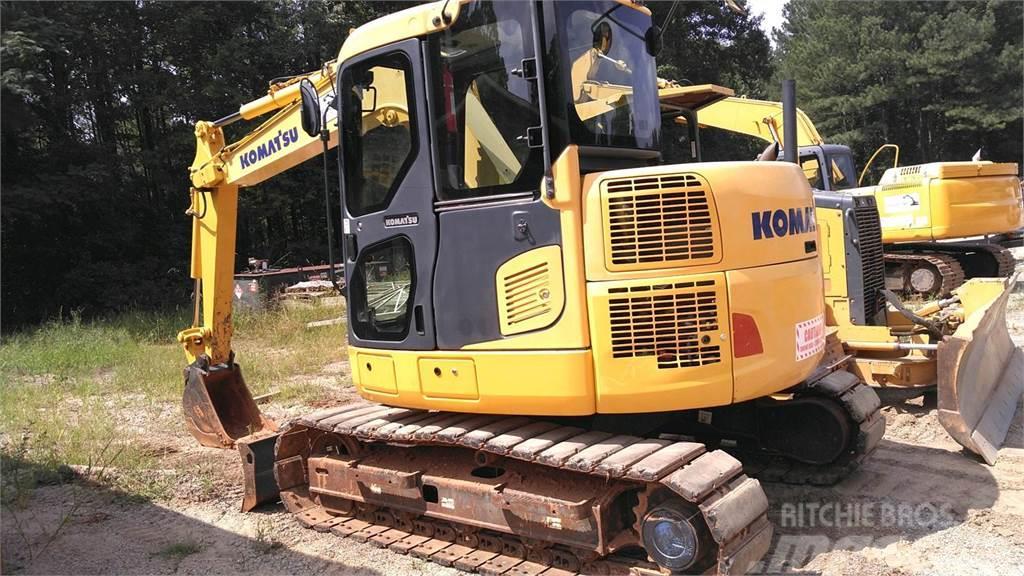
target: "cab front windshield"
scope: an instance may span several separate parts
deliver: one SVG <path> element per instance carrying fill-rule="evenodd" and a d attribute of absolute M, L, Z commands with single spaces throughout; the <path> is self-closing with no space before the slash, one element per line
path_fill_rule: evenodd
<path fill-rule="evenodd" d="M 558 67 L 562 72 L 563 86 L 567 84 L 568 118 L 572 140 L 575 144 L 632 148 L 657 149 L 660 125 L 655 58 L 648 52 L 645 38 L 650 32 L 652 22 L 649 14 L 613 1 L 575 1 L 555 3 L 557 34 L 560 46 Z"/>

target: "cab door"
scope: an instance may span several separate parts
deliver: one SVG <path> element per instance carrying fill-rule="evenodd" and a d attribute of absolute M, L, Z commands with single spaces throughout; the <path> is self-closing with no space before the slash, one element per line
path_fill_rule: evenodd
<path fill-rule="evenodd" d="M 435 346 L 432 290 L 437 240 L 437 225 L 433 210 L 434 178 L 431 162 L 421 48 L 418 40 L 407 40 L 368 52 L 345 62 L 340 69 L 337 89 L 340 112 L 340 145 L 346 287 L 348 295 L 349 336 L 351 345 L 371 348 L 432 350 Z"/>

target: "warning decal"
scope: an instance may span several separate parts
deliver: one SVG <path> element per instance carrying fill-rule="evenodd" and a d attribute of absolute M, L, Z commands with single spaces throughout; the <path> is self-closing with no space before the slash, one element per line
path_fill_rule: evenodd
<path fill-rule="evenodd" d="M 799 361 L 810 357 L 824 350 L 825 338 L 825 324 L 823 315 L 819 315 L 811 320 L 800 322 L 796 324 L 796 360 Z"/>

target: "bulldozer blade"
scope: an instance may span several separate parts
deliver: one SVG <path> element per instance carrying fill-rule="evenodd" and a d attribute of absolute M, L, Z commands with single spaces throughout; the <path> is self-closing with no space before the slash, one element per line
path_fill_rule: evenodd
<path fill-rule="evenodd" d="M 185 385 L 182 401 L 187 430 L 204 446 L 230 449 L 240 439 L 246 436 L 277 432 L 277 426 L 273 421 L 262 415 L 243 379 L 240 367 L 234 363 L 207 368 L 195 363 L 185 368 Z"/>
<path fill-rule="evenodd" d="M 274 472 L 274 460 L 275 448 L 279 433 L 260 434 L 237 439 L 236 443 L 242 462 L 244 491 L 241 512 L 247 512 L 264 503 L 273 502 L 279 500 L 279 491 Z"/>
<path fill-rule="evenodd" d="M 1024 390 L 1024 351 L 1015 345 L 1009 334 L 1005 317 L 1007 302 L 1017 280 L 1017 274 L 1005 279 L 981 278 L 971 279 L 957 290 L 964 309 L 964 321 L 950 338 L 938 345 L 938 417 L 944 428 L 961 445 L 980 456 L 990 465 L 995 463 L 999 448 L 1004 440 Z"/>

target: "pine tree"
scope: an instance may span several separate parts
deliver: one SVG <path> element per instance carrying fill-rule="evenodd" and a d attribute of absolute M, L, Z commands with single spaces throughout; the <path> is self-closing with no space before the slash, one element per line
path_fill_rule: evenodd
<path fill-rule="evenodd" d="M 983 146 L 987 159 L 1020 162 L 1022 154 L 1022 81 L 1024 5 L 1018 2 L 887 2 L 883 0 L 848 2 L 829 0 L 790 0 L 785 9 L 786 22 L 776 36 L 781 76 L 797 79 L 799 105 L 808 112 L 827 141 L 851 145 L 862 163 L 881 143 L 892 142 L 901 145 L 901 163 L 969 159 L 976 149 Z"/>

